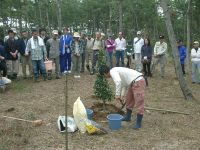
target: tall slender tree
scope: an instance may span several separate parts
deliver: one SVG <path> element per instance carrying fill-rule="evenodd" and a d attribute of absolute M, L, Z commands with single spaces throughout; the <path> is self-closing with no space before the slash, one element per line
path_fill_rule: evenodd
<path fill-rule="evenodd" d="M 179 55 L 177 49 L 175 36 L 171 20 L 171 14 L 166 2 L 166 0 L 160 0 L 161 7 L 163 8 L 164 18 L 168 34 L 169 40 L 170 40 L 170 44 L 172 49 L 173 59 L 175 66 L 175 70 L 179 83 L 181 89 L 186 100 L 190 100 L 194 99 L 194 97 L 186 82 L 186 80 L 184 79 L 182 71 L 181 66 L 179 59 Z"/>

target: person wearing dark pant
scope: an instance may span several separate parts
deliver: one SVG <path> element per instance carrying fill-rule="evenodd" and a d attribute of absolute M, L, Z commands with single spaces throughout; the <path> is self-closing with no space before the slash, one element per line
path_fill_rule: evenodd
<path fill-rule="evenodd" d="M 145 44 L 142 46 L 141 53 L 142 59 L 141 59 L 143 66 L 144 75 L 146 76 L 150 76 L 150 77 L 152 76 L 150 68 L 151 64 L 152 54 L 152 49 L 151 47 L 149 38 L 145 38 L 144 41 Z"/>
<path fill-rule="evenodd" d="M 186 48 L 187 47 L 183 46 L 183 43 L 181 39 L 179 39 L 178 41 L 177 39 L 177 44 L 178 48 L 179 56 L 182 69 L 183 75 L 185 75 L 185 69 L 184 65 L 186 57 Z"/>
<path fill-rule="evenodd" d="M 5 59 L 5 51 L 3 46 L 1 44 L 0 47 L 0 72 L 3 71 L 3 77 L 6 77 L 7 75 L 7 67 Z"/>
<path fill-rule="evenodd" d="M 4 61 L 0 61 L 0 71 L 3 71 L 3 77 L 6 77 L 7 75 L 7 69 L 6 62 Z"/>

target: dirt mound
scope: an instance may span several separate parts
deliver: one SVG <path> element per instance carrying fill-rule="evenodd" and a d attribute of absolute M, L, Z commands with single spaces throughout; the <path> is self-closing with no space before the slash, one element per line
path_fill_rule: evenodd
<path fill-rule="evenodd" d="M 91 108 L 94 112 L 93 116 L 93 120 L 98 121 L 105 121 L 108 114 L 115 113 L 119 114 L 124 115 L 124 111 L 112 104 L 106 104 L 105 106 L 106 110 L 103 110 L 103 103 L 94 103 Z"/>

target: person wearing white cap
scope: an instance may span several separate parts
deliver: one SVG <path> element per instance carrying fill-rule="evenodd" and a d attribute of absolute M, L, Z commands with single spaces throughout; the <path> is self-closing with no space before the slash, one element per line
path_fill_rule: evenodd
<path fill-rule="evenodd" d="M 165 70 L 166 57 L 167 47 L 167 43 L 163 40 L 166 38 L 162 35 L 159 36 L 159 41 L 155 43 L 154 50 L 154 60 L 152 66 L 152 73 L 153 73 L 157 65 L 160 64 L 161 74 L 161 78 L 164 78 Z"/>
<path fill-rule="evenodd" d="M 83 51 L 82 48 L 82 43 L 80 39 L 80 36 L 78 32 L 74 32 L 72 44 L 71 49 L 72 47 L 72 55 L 73 59 L 72 57 L 73 63 L 73 69 L 72 69 L 74 74 L 74 78 L 80 78 L 80 73 L 81 61 L 81 57 L 80 57 Z"/>
<path fill-rule="evenodd" d="M 141 35 L 141 31 L 137 31 L 137 37 L 134 38 L 133 43 L 134 52 L 135 58 L 135 70 L 139 71 L 140 72 L 142 71 L 141 56 L 141 51 L 142 47 L 144 44 L 144 40 Z"/>
<path fill-rule="evenodd" d="M 12 30 L 14 34 L 14 39 L 17 40 L 20 38 L 17 36 L 17 32 L 16 28 L 12 28 L 9 30 Z M 4 43 L 9 39 L 9 35 L 6 35 L 4 38 Z"/>
<path fill-rule="evenodd" d="M 5 43 L 5 50 L 6 62 L 8 70 L 8 78 L 16 79 L 18 74 L 19 68 L 18 54 L 19 50 L 19 46 L 18 39 L 17 41 L 14 37 L 14 33 L 13 30 L 8 30 L 8 33 L 9 37 L 7 41 Z"/>
<path fill-rule="evenodd" d="M 199 43 L 198 41 L 194 41 L 193 43 L 193 47 L 191 51 L 191 55 L 192 69 L 192 83 L 196 83 L 200 84 L 200 52 Z"/>
<path fill-rule="evenodd" d="M 60 69 L 59 63 L 60 59 L 59 58 L 59 43 L 58 34 L 58 30 L 53 30 L 52 33 L 52 38 L 49 39 L 49 41 L 48 39 L 46 44 L 47 50 L 48 52 L 49 50 L 49 60 L 51 60 L 55 63 L 55 67 L 56 79 L 60 79 L 60 71 L 59 67 Z M 48 79 L 51 79 L 51 74 L 52 74 L 51 70 L 48 74 Z"/>

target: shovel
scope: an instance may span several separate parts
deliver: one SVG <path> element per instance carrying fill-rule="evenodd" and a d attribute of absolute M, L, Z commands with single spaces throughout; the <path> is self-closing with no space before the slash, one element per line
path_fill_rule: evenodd
<path fill-rule="evenodd" d="M 120 100 L 121 105 L 122 105 L 120 109 L 120 111 L 125 107 L 126 103 L 125 101 L 124 104 L 122 100 Z"/>
<path fill-rule="evenodd" d="M 32 123 L 34 126 L 39 126 L 45 123 L 43 120 L 36 120 L 32 121 L 19 118 L 12 117 L 4 116 L 2 117 L 7 118 L 20 121 Z"/>

